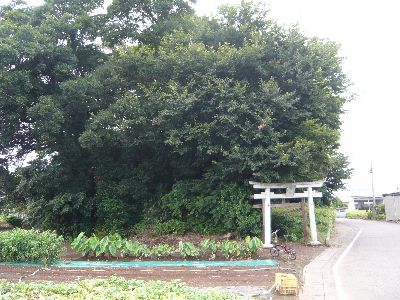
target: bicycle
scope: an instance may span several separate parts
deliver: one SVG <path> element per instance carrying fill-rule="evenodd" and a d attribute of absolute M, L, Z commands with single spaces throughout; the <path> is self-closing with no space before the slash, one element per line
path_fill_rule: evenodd
<path fill-rule="evenodd" d="M 288 258 L 291 260 L 295 260 L 296 258 L 296 254 L 295 250 L 291 248 L 286 244 L 278 244 L 278 239 L 277 234 L 279 230 L 278 228 L 276 231 L 272 232 L 272 238 L 273 246 L 270 250 L 270 254 L 274 257 L 278 257 L 280 254 L 280 252 L 284 252 L 288 254 Z"/>

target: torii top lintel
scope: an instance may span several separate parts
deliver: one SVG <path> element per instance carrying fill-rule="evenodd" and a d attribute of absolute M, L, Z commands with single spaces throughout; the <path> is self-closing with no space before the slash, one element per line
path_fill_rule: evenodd
<path fill-rule="evenodd" d="M 304 182 L 284 183 L 263 183 L 251 181 L 249 181 L 249 184 L 253 186 L 253 188 L 258 189 L 273 189 L 288 188 L 292 187 L 299 188 L 305 188 L 312 187 L 316 188 L 321 187 L 325 181 L 326 180 L 320 180 L 318 181 L 308 182 Z"/>

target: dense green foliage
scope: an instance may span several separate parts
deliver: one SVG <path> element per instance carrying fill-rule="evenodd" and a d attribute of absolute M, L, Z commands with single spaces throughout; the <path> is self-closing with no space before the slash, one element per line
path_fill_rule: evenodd
<path fill-rule="evenodd" d="M 335 209 L 318 207 L 314 210 L 316 210 L 316 217 L 317 229 L 319 234 L 319 238 L 322 242 L 326 241 L 326 239 L 329 232 L 329 235 L 336 219 L 336 213 Z"/>
<path fill-rule="evenodd" d="M 157 218 L 161 219 L 161 221 L 173 219 L 183 222 L 187 228 L 194 232 L 201 233 L 210 233 L 215 234 L 227 232 L 237 233 L 241 235 L 250 234 L 255 235 L 259 235 L 261 230 L 261 215 L 257 211 L 253 209 L 248 199 L 251 192 L 249 189 L 239 187 L 238 185 L 230 184 L 215 190 L 207 194 L 207 189 L 202 187 L 201 183 L 197 181 L 191 182 L 180 182 L 174 185 L 171 192 L 162 197 L 159 210 L 154 210 L 150 219 Z"/>
<path fill-rule="evenodd" d="M 13 229 L 5 232 L 0 232 L 0 261 L 7 262 L 39 262 L 47 264 L 59 259 L 62 253 L 62 247 L 64 239 L 53 232 L 48 231 L 40 232 L 36 230 Z"/>
<path fill-rule="evenodd" d="M 104 256 L 113 257 L 120 256 L 124 257 L 127 256 L 140 259 L 150 257 L 152 258 L 167 257 L 173 254 L 178 254 L 184 258 L 191 257 L 190 258 L 208 255 L 212 260 L 219 254 L 225 258 L 242 257 L 248 257 L 255 254 L 262 246 L 262 242 L 259 238 L 247 236 L 243 241 L 230 241 L 228 240 L 220 242 L 208 239 L 201 241 L 200 245 L 196 245 L 190 242 L 179 241 L 178 245 L 158 244 L 150 247 L 137 241 L 133 241 L 122 238 L 119 234 L 107 235 L 100 239 L 95 234 L 87 238 L 82 231 L 72 242 L 71 245 L 72 249 L 86 256 Z"/>
<path fill-rule="evenodd" d="M 192 300 L 235 300 L 239 299 L 238 297 L 227 293 L 219 292 L 202 292 L 192 288 L 188 287 L 183 283 L 175 281 L 173 282 L 151 281 L 127 280 L 116 277 L 112 277 L 109 279 L 99 279 L 85 280 L 68 283 L 11 283 L 4 280 L 0 280 L 0 293 L 4 299 L 17 300 L 40 299 L 54 299 L 67 300 L 71 299 L 78 300 L 91 299 L 95 300 L 106 299 L 114 300 L 119 299 L 146 300 L 165 300 L 169 299 Z"/>
<path fill-rule="evenodd" d="M 301 212 L 298 208 L 298 210 L 279 208 L 272 208 L 272 230 L 280 229 L 277 235 L 283 236 L 289 240 L 299 240 L 303 239 L 303 224 Z M 336 214 L 334 209 L 317 207 L 315 210 L 315 214 L 318 234 L 319 240 L 323 242 L 325 239 L 328 231 L 331 229 L 336 218 Z"/>
<path fill-rule="evenodd" d="M 188 231 L 215 233 L 229 231 L 241 234 L 258 234 L 261 212 L 253 210 L 248 202 L 249 196 L 248 181 L 308 181 L 327 178 L 324 188 L 325 202 L 349 174 L 346 158 L 339 153 L 340 118 L 346 98 L 347 81 L 342 69 L 336 43 L 304 36 L 297 28 L 284 29 L 268 18 L 263 8 L 246 1 L 236 6 L 223 6 L 214 18 L 197 17 L 186 0 L 124 1 L 114 0 L 105 13 L 101 12 L 102 1 L 46 0 L 43 5 L 31 8 L 18 2 L 0 8 L 0 154 L 3 166 L 0 170 L 0 192 L 6 195 L 9 206 L 22 205 L 26 207 L 27 224 L 39 227 L 55 229 L 62 234 L 76 234 L 81 231 L 124 232 L 134 224 L 156 217 L 161 232 Z M 6 167 L 34 151 L 36 158 L 11 174 Z"/>

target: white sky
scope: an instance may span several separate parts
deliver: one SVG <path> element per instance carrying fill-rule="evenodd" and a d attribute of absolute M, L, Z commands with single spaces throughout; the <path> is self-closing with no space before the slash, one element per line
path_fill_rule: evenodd
<path fill-rule="evenodd" d="M 342 131 L 342 152 L 349 156 L 354 173 L 347 185 L 352 194 L 371 194 L 371 175 L 369 171 L 372 163 L 374 171 L 375 194 L 396 192 L 400 185 L 400 138 L 397 134 L 400 128 L 400 101 L 398 84 L 400 79 L 398 72 L 400 68 L 400 42 L 399 38 L 400 20 L 398 16 L 400 5 L 400 0 L 383 0 L 379 1 L 361 0 L 265 0 L 269 9 L 270 16 L 282 25 L 299 24 L 300 29 L 309 36 L 316 36 L 336 41 L 342 45 L 341 55 L 346 57 L 345 66 L 345 71 L 353 83 L 352 91 L 358 95 L 354 101 L 346 106 L 347 113 L 342 117 L 343 122 Z M 196 8 L 199 14 L 210 14 L 216 12 L 216 7 L 225 3 L 237 3 L 241 0 L 198 0 Z M 30 4 L 42 3 L 40 0 L 30 0 Z M 3 5 L 8 0 L 0 0 Z"/>

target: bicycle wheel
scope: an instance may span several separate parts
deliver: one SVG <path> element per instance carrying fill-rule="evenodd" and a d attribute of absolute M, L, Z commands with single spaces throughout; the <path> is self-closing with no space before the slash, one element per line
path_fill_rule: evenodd
<path fill-rule="evenodd" d="M 279 250 L 276 248 L 274 247 L 270 249 L 270 252 L 271 256 L 276 257 L 280 256 L 279 255 Z"/>
<path fill-rule="evenodd" d="M 290 258 L 288 259 L 295 260 L 296 258 L 296 252 L 294 251 L 290 251 L 288 257 Z"/>

